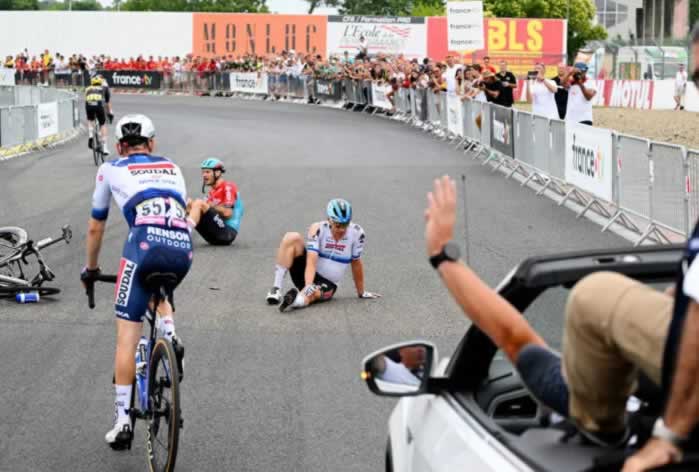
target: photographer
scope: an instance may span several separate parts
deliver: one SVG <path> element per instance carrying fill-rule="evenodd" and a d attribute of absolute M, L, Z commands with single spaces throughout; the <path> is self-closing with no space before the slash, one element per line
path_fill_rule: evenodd
<path fill-rule="evenodd" d="M 568 89 L 568 99 L 566 113 L 566 121 L 576 122 L 593 126 L 592 100 L 597 92 L 594 81 L 588 80 L 586 73 L 588 68 L 586 64 L 579 62 L 569 71 L 564 81 Z"/>
<path fill-rule="evenodd" d="M 559 115 L 555 99 L 555 94 L 557 90 L 556 84 L 551 80 L 545 78 L 545 69 L 543 64 L 537 63 L 533 72 L 537 75 L 532 74 L 528 75 L 527 92 L 527 101 L 532 103 L 532 113 L 536 115 L 543 116 L 549 119 L 558 119 Z"/>

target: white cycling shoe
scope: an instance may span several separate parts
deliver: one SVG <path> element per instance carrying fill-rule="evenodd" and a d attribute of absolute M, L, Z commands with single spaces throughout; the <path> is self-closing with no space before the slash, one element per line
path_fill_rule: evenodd
<path fill-rule="evenodd" d="M 129 423 L 125 424 L 117 422 L 113 427 L 105 436 L 105 440 L 112 449 L 119 450 L 130 449 L 133 436 L 133 432 Z"/>
<path fill-rule="evenodd" d="M 266 297 L 266 300 L 268 304 L 273 305 L 277 305 L 281 302 L 281 298 L 282 298 L 280 289 L 276 287 L 272 287 L 272 288 L 268 293 Z"/>

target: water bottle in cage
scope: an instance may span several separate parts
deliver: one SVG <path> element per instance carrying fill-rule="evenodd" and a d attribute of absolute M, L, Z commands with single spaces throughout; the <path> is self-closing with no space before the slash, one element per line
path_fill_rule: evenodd
<path fill-rule="evenodd" d="M 146 337 L 142 336 L 138 343 L 135 358 L 136 356 L 136 372 L 137 376 L 141 377 L 145 376 L 147 352 L 148 341 Z"/>

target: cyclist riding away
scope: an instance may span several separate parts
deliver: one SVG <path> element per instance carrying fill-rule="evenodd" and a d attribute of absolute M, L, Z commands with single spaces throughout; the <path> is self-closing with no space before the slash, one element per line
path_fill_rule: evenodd
<path fill-rule="evenodd" d="M 278 249 L 274 283 L 266 298 L 267 302 L 275 305 L 282 302 L 279 308 L 282 313 L 289 307 L 302 308 L 315 302 L 330 300 L 334 295 L 348 265 L 352 266 L 352 273 L 358 296 L 363 299 L 379 298 L 381 295 L 364 290 L 364 271 L 361 257 L 365 243 L 365 233 L 361 226 L 355 223 L 351 224 L 352 208 L 348 201 L 338 198 L 330 201 L 327 206 L 327 221 L 314 223 L 309 228 L 305 245 L 303 236 L 295 232 L 285 233 Z M 282 299 L 280 294 L 284 277 L 288 271 L 296 288 L 289 289 Z"/>
<path fill-rule="evenodd" d="M 115 361 L 115 412 L 113 428 L 104 437 L 113 449 L 122 449 L 130 444 L 133 434 L 129 413 L 132 392 L 131 388 L 136 369 L 135 360 L 136 347 L 141 335 L 143 315 L 152 300 L 143 282 L 147 275 L 154 272 L 176 273 L 179 282 L 185 277 L 192 264 L 192 248 L 190 231 L 187 225 L 185 209 L 186 189 L 183 175 L 179 167 L 167 158 L 152 156 L 155 146 L 155 129 L 149 117 L 137 114 L 124 116 L 116 125 L 118 159 L 102 164 L 98 170 L 87 234 L 87 262 L 81 273 L 81 279 L 86 287 L 94 283 L 100 273 L 98 259 L 112 196 L 126 219 L 129 229 L 118 271 L 115 298 L 117 337 Z M 157 335 L 172 342 L 180 370 L 185 350 L 175 334 L 172 306 L 166 301 L 158 304 Z"/>
<path fill-rule="evenodd" d="M 112 124 L 114 117 L 111 100 L 111 94 L 108 82 L 103 75 L 99 74 L 96 77 L 102 81 L 102 86 L 105 92 L 105 100 L 106 106 L 107 118 L 110 124 Z"/>
<path fill-rule="evenodd" d="M 100 126 L 100 134 L 102 138 L 104 155 L 109 155 L 107 143 L 107 130 L 105 125 L 106 121 L 105 108 L 105 103 L 109 103 L 109 88 L 105 89 L 102 85 L 102 80 L 96 76 L 91 79 L 91 85 L 85 89 L 85 102 L 86 116 L 91 130 L 96 118 Z M 91 136 L 88 144 L 91 149 L 94 144 Z"/>
<path fill-rule="evenodd" d="M 224 165 L 219 159 L 211 157 L 203 161 L 201 165 L 203 183 L 202 188 L 202 193 L 207 186 L 211 188 L 206 200 L 198 199 L 187 201 L 187 209 L 190 226 L 195 228 L 204 239 L 211 245 L 230 245 L 236 238 L 239 231 L 242 217 L 244 213 L 244 205 L 235 182 L 223 180 L 222 175 L 225 171 Z"/>

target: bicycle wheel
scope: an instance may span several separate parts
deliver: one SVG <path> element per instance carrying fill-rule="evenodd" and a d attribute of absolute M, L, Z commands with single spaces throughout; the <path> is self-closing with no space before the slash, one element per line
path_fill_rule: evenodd
<path fill-rule="evenodd" d="M 149 421 L 146 444 L 151 472 L 169 472 L 174 471 L 177 453 L 179 434 L 179 430 L 181 426 L 181 413 L 179 399 L 179 374 L 174 351 L 170 342 L 158 337 L 154 345 L 148 374 L 149 408 L 151 416 Z"/>
<path fill-rule="evenodd" d="M 98 166 L 100 165 L 101 153 L 101 143 L 99 139 L 99 135 L 97 133 L 93 133 L 93 144 L 92 149 L 93 153 L 93 157 L 95 165 Z"/>

